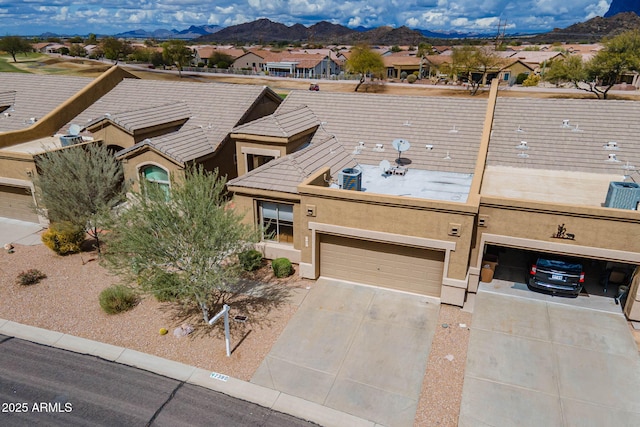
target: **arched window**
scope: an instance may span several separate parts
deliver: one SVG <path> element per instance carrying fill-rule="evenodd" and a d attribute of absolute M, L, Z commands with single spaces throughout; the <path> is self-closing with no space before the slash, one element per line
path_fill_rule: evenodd
<path fill-rule="evenodd" d="M 148 165 L 140 169 L 140 173 L 142 178 L 149 182 L 154 184 L 160 186 L 165 193 L 168 199 L 169 194 L 170 184 L 169 176 L 169 172 L 163 168 L 159 166 L 153 165 Z"/>

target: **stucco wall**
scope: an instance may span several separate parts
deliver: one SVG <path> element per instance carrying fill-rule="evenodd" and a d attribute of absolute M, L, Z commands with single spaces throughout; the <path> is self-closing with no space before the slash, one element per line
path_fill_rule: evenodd
<path fill-rule="evenodd" d="M 35 164 L 31 155 L 19 154 L 0 153 L 0 164 L 1 178 L 29 180 L 32 178 L 28 175 L 27 171 L 35 172 Z"/>
<path fill-rule="evenodd" d="M 151 164 L 159 166 L 169 171 L 172 176 L 177 173 L 182 174 L 182 168 L 178 165 L 168 160 L 164 157 L 153 151 L 147 149 L 134 156 L 127 159 L 123 163 L 125 177 L 132 185 L 133 190 L 139 190 L 139 178 L 138 171 L 140 167 Z"/>

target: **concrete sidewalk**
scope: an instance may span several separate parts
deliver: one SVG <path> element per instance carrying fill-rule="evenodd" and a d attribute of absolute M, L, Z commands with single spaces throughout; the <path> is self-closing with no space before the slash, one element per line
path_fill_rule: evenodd
<path fill-rule="evenodd" d="M 152 372 L 177 380 L 207 388 L 281 412 L 325 426 L 351 426 L 374 427 L 375 423 L 275 390 L 229 377 L 222 379 L 212 378 L 212 372 L 137 351 L 60 333 L 0 319 L 0 334 L 79 353 L 96 356 L 107 360 Z"/>
<path fill-rule="evenodd" d="M 466 366 L 459 426 L 610 426 L 640 426 L 640 355 L 622 313 L 576 306 L 579 301 L 563 299 L 548 300 L 510 295 L 494 291 L 488 285 L 480 288 L 476 298 Z"/>
<path fill-rule="evenodd" d="M 387 426 L 413 426 L 427 362 L 439 314 L 439 303 L 430 298 L 321 278 L 317 282 L 252 378 L 251 382 L 292 395 Z"/>

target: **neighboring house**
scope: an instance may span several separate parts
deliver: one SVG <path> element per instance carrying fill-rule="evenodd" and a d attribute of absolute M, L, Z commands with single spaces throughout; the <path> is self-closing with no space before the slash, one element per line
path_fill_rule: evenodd
<path fill-rule="evenodd" d="M 83 132 L 79 135 L 85 142 L 102 143 L 111 148 L 124 163 L 125 177 L 133 182 L 135 188 L 141 179 L 149 179 L 168 184 L 171 174 L 180 174 L 188 164 L 202 164 L 208 171 L 218 167 L 221 176 L 236 177 L 235 148 L 227 136 L 234 127 L 270 114 L 275 111 L 282 98 L 266 87 L 248 85 L 244 86 L 215 83 L 170 82 L 121 78 L 119 67 L 113 67 L 110 73 L 103 76 L 100 81 L 80 80 L 87 87 L 82 90 L 73 78 L 62 78 L 49 82 L 52 87 L 46 103 L 42 96 L 42 76 L 22 75 L 13 79 L 25 83 L 16 92 L 15 112 L 26 110 L 36 115 L 34 125 L 27 127 L 23 112 L 12 121 L 22 131 L 0 133 L 0 182 L 5 194 L 0 193 L 0 215 L 35 221 L 40 220 L 33 212 L 33 200 L 30 176 L 34 171 L 33 156 L 45 151 L 62 148 L 59 137 L 67 132 L 71 124 L 76 124 Z M 15 186 L 26 196 L 21 199 L 22 213 L 14 213 Z M 48 133 L 35 133 L 32 127 L 46 127 Z M 38 93 L 29 89 L 29 85 L 38 89 Z M 39 107 L 29 105 L 29 101 L 35 102 Z M 30 198 L 28 207 L 26 201 L 27 193 Z M 12 130 L 8 122 L 4 128 Z M 4 94 L 8 100 L 11 94 Z"/>
<path fill-rule="evenodd" d="M 259 50 L 251 50 L 243 55 L 237 58 L 233 63 L 231 67 L 235 69 L 250 70 L 256 72 L 263 71 L 267 60 L 270 58 L 275 58 L 272 52 L 264 50 Z"/>
<path fill-rule="evenodd" d="M 222 48 L 214 46 L 195 46 L 191 48 L 194 52 L 192 63 L 195 67 L 199 64 L 204 64 L 204 66 L 213 66 L 216 64 L 209 64 L 209 60 L 216 52 L 227 55 L 235 60 L 245 54 L 245 51 L 241 49 L 229 48 Z"/>
<path fill-rule="evenodd" d="M 476 292 L 485 255 L 519 251 L 535 256 L 539 252 L 575 256 L 601 268 L 615 263 L 634 268 L 640 264 L 640 240 L 636 238 L 640 223 L 640 186 L 612 184 L 623 181 L 640 163 L 640 146 L 635 142 L 640 126 L 626 119 L 640 114 L 640 104 L 634 102 L 569 99 L 500 98 L 495 83 L 488 99 L 472 99 L 324 93 L 292 92 L 273 115 L 235 129 L 232 133 L 238 147 L 251 147 L 253 153 L 270 157 L 238 171 L 239 177 L 229 182 L 236 206 L 247 211 L 246 221 L 261 225 L 268 231 L 261 245 L 267 257 L 286 256 L 299 264 L 301 277 L 329 277 L 430 296 L 442 302 L 462 306 L 468 294 Z M 310 143 L 283 156 L 281 149 L 300 134 L 310 135 Z M 397 141 L 409 141 L 410 149 L 398 152 L 394 147 Z M 612 200 L 633 199 L 625 209 Z M 615 186 L 621 193 L 610 195 Z"/>
<path fill-rule="evenodd" d="M 387 78 L 393 78 L 397 79 L 401 78 L 401 74 L 404 72 L 408 74 L 416 73 L 420 77 L 424 76 L 426 72 L 424 65 L 426 65 L 426 61 L 421 58 L 416 56 L 414 51 L 412 55 L 405 51 L 387 55 L 382 57 L 383 62 L 386 69 L 386 74 Z"/>
<path fill-rule="evenodd" d="M 502 57 L 514 60 L 516 59 L 527 65 L 528 67 L 532 69 L 534 74 L 543 74 L 545 70 L 549 65 L 550 62 L 554 60 L 562 60 L 566 55 L 560 51 L 532 51 L 522 50 L 517 52 L 509 51 L 499 51 L 495 53 Z"/>

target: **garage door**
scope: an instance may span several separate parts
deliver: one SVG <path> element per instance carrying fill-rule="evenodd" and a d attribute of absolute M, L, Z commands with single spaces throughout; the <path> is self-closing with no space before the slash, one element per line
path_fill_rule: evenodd
<path fill-rule="evenodd" d="M 0 185 L 0 217 L 4 217 L 31 222 L 39 222 L 38 216 L 33 209 L 33 198 L 31 194 L 30 189 L 23 187 Z"/>
<path fill-rule="evenodd" d="M 320 272 L 322 276 L 394 289 L 426 295 L 440 297 L 444 263 L 444 252 L 384 243 L 367 241 L 330 235 L 321 235 L 320 242 Z"/>

